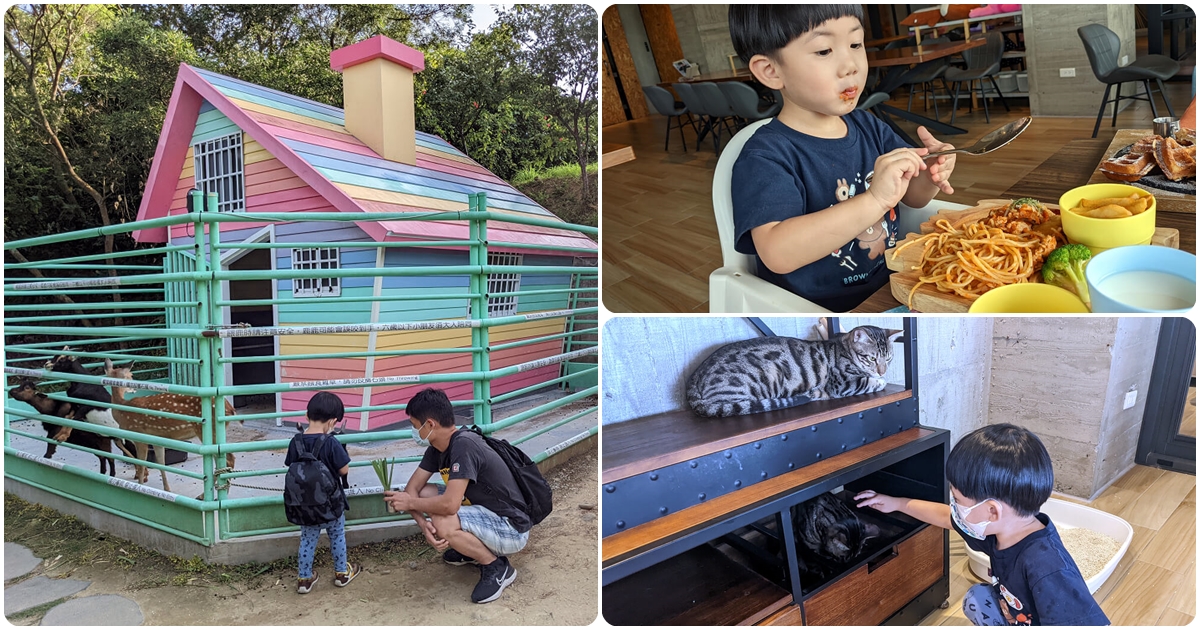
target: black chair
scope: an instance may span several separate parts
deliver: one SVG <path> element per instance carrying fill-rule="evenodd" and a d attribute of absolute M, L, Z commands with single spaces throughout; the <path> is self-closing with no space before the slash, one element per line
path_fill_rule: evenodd
<path fill-rule="evenodd" d="M 776 116 L 781 109 L 782 101 L 778 97 L 774 103 L 766 103 L 760 100 L 758 93 L 750 86 L 744 83 L 735 81 L 728 81 L 717 84 L 729 104 L 737 119 L 739 130 L 745 127 L 747 123 Z"/>
<path fill-rule="evenodd" d="M 1106 105 L 1113 102 L 1113 123 L 1114 128 L 1120 100 L 1147 100 L 1150 104 L 1155 118 L 1158 114 L 1149 83 L 1150 79 L 1155 80 L 1170 116 L 1175 117 L 1166 94 L 1163 81 L 1172 77 L 1181 69 L 1179 63 L 1164 55 L 1149 55 L 1140 57 L 1125 67 L 1119 67 L 1120 39 L 1113 31 L 1100 24 L 1089 24 L 1076 29 L 1082 41 L 1095 77 L 1107 86 L 1098 114 L 1092 137 L 1096 138 Z M 1121 96 L 1121 84 L 1125 82 L 1141 82 L 1145 90 L 1145 95 Z M 1114 84 L 1118 87 L 1115 99 L 1109 100 L 1110 90 Z"/>
<path fill-rule="evenodd" d="M 984 78 L 990 80 L 1006 111 L 1011 111 L 995 80 L 995 75 L 1000 71 L 1000 64 L 1004 50 L 1004 36 L 1000 33 L 993 31 L 986 35 L 987 44 L 963 51 L 963 57 L 967 65 L 965 69 L 950 67 L 943 75 L 945 80 L 954 83 L 954 90 L 951 119 L 952 125 L 956 113 L 961 83 L 965 81 L 969 83 L 969 92 L 973 89 L 971 85 L 978 80 L 979 94 L 984 106 L 986 122 L 990 123 L 986 93 L 983 83 Z"/>
<path fill-rule="evenodd" d="M 659 113 L 668 117 L 668 124 L 664 146 L 664 151 L 669 150 L 669 139 L 672 128 L 676 128 L 680 130 L 681 142 L 686 153 L 686 141 L 683 134 L 684 116 L 695 132 L 699 134 L 693 116 L 684 103 L 675 100 L 674 96 L 667 90 L 654 84 L 649 86 L 642 86 L 645 96 Z M 672 127 L 672 120 L 676 126 Z"/>
<path fill-rule="evenodd" d="M 729 120 L 735 117 L 735 113 L 720 88 L 712 82 L 691 83 L 692 92 L 700 102 L 707 117 L 705 130 L 713 132 L 714 151 L 720 153 L 720 137 L 722 128 L 728 131 L 731 138 L 735 134 L 735 130 L 729 125 Z"/>
<path fill-rule="evenodd" d="M 949 96 L 949 89 L 943 76 L 950 67 L 947 57 L 918 64 L 904 74 L 900 84 L 909 87 L 909 97 L 907 110 L 912 112 L 913 99 L 919 86 L 922 93 L 933 99 L 935 114 L 935 119 L 940 119 L 937 102 L 936 93 L 933 86 L 933 81 L 941 78 Z M 922 41 L 922 46 L 950 43 L 950 39 L 946 37 L 937 37 Z M 926 111 L 928 108 L 928 100 L 926 100 Z"/>

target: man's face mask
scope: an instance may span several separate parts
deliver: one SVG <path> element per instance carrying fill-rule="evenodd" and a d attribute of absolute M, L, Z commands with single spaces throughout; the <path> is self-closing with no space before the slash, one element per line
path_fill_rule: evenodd
<path fill-rule="evenodd" d="M 990 522 L 988 519 L 980 523 L 971 523 L 966 520 L 967 513 L 968 514 L 988 501 L 996 501 L 993 499 L 986 499 L 969 508 L 963 508 L 957 504 L 952 494 L 950 500 L 952 520 L 962 531 L 973 538 L 983 541 L 986 537 L 985 531 Z"/>
<path fill-rule="evenodd" d="M 430 441 L 428 437 L 422 437 L 421 430 L 425 425 L 421 425 L 414 430 L 412 437 L 415 443 L 425 449 L 431 445 Z M 432 435 L 432 429 L 428 434 Z"/>

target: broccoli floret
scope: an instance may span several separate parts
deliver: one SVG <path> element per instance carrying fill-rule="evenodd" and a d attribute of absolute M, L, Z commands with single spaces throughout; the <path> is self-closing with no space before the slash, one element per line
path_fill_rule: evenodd
<path fill-rule="evenodd" d="M 1091 256 L 1091 251 L 1087 246 L 1078 244 L 1069 244 L 1057 248 L 1049 254 L 1042 266 L 1042 277 L 1046 283 L 1064 288 L 1073 292 L 1090 308 L 1090 296 L 1084 273 L 1084 269 Z"/>

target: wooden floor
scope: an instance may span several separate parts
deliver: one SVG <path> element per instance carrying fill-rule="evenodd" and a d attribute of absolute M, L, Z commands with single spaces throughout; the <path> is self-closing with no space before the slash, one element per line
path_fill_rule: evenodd
<path fill-rule="evenodd" d="M 686 129 L 687 153 L 681 147 L 678 131 L 673 131 L 669 151 L 663 151 L 666 117 L 654 116 L 602 128 L 602 142 L 632 145 L 637 159 L 602 171 L 602 295 L 605 306 L 612 312 L 707 312 L 708 275 L 722 263 L 711 201 L 711 182 L 717 159 L 710 141 L 696 151 L 695 133 Z M 960 157 L 951 181 L 956 194 L 941 199 L 970 205 L 981 199 L 997 197 L 1071 140 L 1090 137 L 1095 117 L 1085 118 L 1038 118 L 1033 126 L 1011 145 L 985 158 Z M 1011 112 L 1006 114 L 997 102 L 991 110 L 991 123 L 986 122 L 981 108 L 970 114 L 962 106 L 954 124 L 970 130 L 967 134 L 944 138 L 958 146 L 968 146 L 991 129 L 1029 113 L 1028 99 L 1010 99 Z M 1151 128 L 1152 113 L 1148 103 L 1138 102 L 1117 115 L 1117 128 Z M 1167 84 L 1167 93 L 1178 116 L 1191 100 L 1191 83 L 1177 82 Z M 1108 118 L 1102 125 L 1099 136 L 1111 140 L 1115 133 Z M 915 125 L 901 121 L 900 126 L 915 137 Z M 907 95 L 891 102 L 899 108 L 907 107 Z M 947 107 L 942 109 L 942 120 L 948 119 Z M 919 99 L 913 109 L 921 108 Z"/>
<path fill-rule="evenodd" d="M 1131 545 L 1111 576 L 1095 593 L 1095 597 L 1114 626 L 1186 625 L 1196 617 L 1196 480 L 1194 476 L 1137 465 L 1089 504 L 1062 495 L 1058 498 L 1085 504 L 1121 517 L 1130 523 L 1135 533 Z M 981 581 L 970 571 L 964 545 L 960 536 L 951 533 L 951 562 L 950 606 L 925 618 L 920 625 L 971 625 L 961 610 L 961 600 L 968 588 Z"/>

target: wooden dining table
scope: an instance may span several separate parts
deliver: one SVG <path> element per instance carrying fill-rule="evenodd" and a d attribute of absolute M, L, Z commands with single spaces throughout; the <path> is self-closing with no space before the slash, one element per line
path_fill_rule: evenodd
<path fill-rule="evenodd" d="M 668 88 L 675 83 L 687 83 L 710 82 L 718 83 L 728 81 L 741 81 L 746 82 L 754 80 L 753 73 L 747 68 L 740 68 L 736 70 L 723 70 L 706 74 L 702 74 L 692 78 L 685 78 L 681 77 L 677 80 L 658 83 L 660 87 Z"/>
<path fill-rule="evenodd" d="M 1071 189 L 1093 182 L 1092 178 L 1099 174 L 1099 164 L 1108 157 L 1110 140 L 1088 138 L 1070 141 L 1061 149 L 1048 157 L 1028 174 L 1002 194 L 1000 198 L 1011 198 L 1030 197 L 1056 204 L 1061 195 Z M 1191 203 L 1192 212 L 1162 211 L 1156 213 L 1156 225 L 1160 228 L 1176 228 L 1179 232 L 1179 249 L 1195 254 L 1196 250 L 1196 224 L 1195 201 L 1193 196 Z M 903 305 L 892 295 L 890 283 L 885 285 L 852 311 L 856 313 L 880 313 L 899 308 Z"/>

